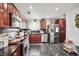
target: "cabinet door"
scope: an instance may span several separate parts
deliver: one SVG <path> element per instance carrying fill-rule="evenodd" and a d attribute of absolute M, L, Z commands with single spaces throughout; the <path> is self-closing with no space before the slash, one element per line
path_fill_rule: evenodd
<path fill-rule="evenodd" d="M 2 27 L 3 23 L 3 11 L 4 13 L 3 6 L 4 6 L 3 3 L 0 3 L 0 27 Z"/>
<path fill-rule="evenodd" d="M 35 41 L 35 35 L 34 34 L 30 34 L 29 37 L 29 41 L 30 43 L 34 43 Z"/>
<path fill-rule="evenodd" d="M 40 23 L 41 29 L 46 29 L 46 22 L 43 18 L 43 21 L 42 19 Z"/>
<path fill-rule="evenodd" d="M 66 28 L 65 23 L 65 19 L 60 19 L 60 21 L 59 22 L 61 27 L 60 28 L 60 36 L 61 40 L 59 41 L 63 41 L 61 42 L 65 41 L 66 33 L 65 29 L 66 30 L 65 26 Z"/>
<path fill-rule="evenodd" d="M 20 46 L 19 46 L 16 51 L 16 56 L 20 56 Z M 23 51 L 23 50 L 22 49 L 22 51 Z"/>
<path fill-rule="evenodd" d="M 3 7 L 3 3 L 0 3 L 0 9 L 4 8 Z"/>
<path fill-rule="evenodd" d="M 4 17 L 3 24 L 4 28 L 5 27 L 9 26 L 9 22 L 8 15 L 8 7 L 7 3 L 4 3 L 4 15 L 3 19 Z"/>
<path fill-rule="evenodd" d="M 39 34 L 30 34 L 29 38 L 29 42 L 32 43 L 40 43 L 41 41 L 41 35 Z"/>
<path fill-rule="evenodd" d="M 36 34 L 35 37 L 35 41 L 36 43 L 40 43 L 41 41 L 41 35 L 40 34 Z"/>
<path fill-rule="evenodd" d="M 66 25 L 65 21 L 66 23 L 65 19 L 57 19 L 55 22 L 55 24 L 59 24 L 59 40 L 60 42 L 64 42 L 65 41 L 66 33 Z"/>
<path fill-rule="evenodd" d="M 10 56 L 20 56 L 20 46 L 17 48 L 16 48 L 15 52 Z"/>

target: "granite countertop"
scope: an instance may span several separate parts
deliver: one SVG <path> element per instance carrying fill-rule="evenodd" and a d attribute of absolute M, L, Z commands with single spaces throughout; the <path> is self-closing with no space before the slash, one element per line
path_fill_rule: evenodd
<path fill-rule="evenodd" d="M 4 55 L 6 56 L 10 56 L 11 54 L 15 52 L 15 50 L 21 45 L 19 44 L 23 44 L 22 43 L 21 39 L 18 39 L 10 41 L 10 44 L 8 46 L 1 48 L 0 47 L 0 51 L 4 51 L 3 50 L 5 51 Z M 13 44 L 16 42 L 18 44 Z"/>
<path fill-rule="evenodd" d="M 32 34 L 49 34 L 47 33 L 29 33 Z"/>

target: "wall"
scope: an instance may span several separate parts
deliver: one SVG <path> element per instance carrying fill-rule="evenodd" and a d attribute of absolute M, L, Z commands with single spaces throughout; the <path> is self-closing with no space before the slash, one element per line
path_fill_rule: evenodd
<path fill-rule="evenodd" d="M 51 21 L 50 20 L 52 19 L 46 19 L 46 29 L 48 25 L 51 25 Z"/>
<path fill-rule="evenodd" d="M 29 19 L 29 23 L 27 24 L 29 24 L 28 28 L 34 30 L 40 30 L 40 20 L 38 18 L 36 22 L 35 23 L 33 19 Z M 46 19 L 46 26 L 51 24 L 51 22 L 54 22 L 50 20 L 53 20 L 51 19 Z M 47 28 L 48 27 L 46 27 L 46 28 Z"/>
<path fill-rule="evenodd" d="M 79 28 L 76 28 L 75 23 L 75 18 L 76 14 L 79 14 L 79 7 L 77 8 L 76 8 L 67 12 L 66 13 L 66 39 L 68 39 L 74 41 L 75 44 L 78 45 L 79 45 Z"/>
<path fill-rule="evenodd" d="M 40 30 L 40 21 L 37 19 L 35 22 L 33 19 L 29 21 L 29 27 L 28 25 L 29 29 L 34 30 Z"/>

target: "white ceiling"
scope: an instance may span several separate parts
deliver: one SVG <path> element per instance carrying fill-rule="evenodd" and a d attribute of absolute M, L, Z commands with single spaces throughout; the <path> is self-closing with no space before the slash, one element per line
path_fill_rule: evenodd
<path fill-rule="evenodd" d="M 54 17 L 52 18 L 64 15 L 67 11 L 72 9 L 78 7 L 79 5 L 78 3 L 15 3 L 15 5 L 19 10 L 22 14 L 29 18 L 34 18 L 32 19 L 38 18 L 39 19 L 45 17 L 49 18 Z M 56 8 L 59 8 L 58 12 L 57 10 L 56 12 Z M 28 8 L 31 6 L 32 6 L 32 9 Z M 30 11 L 30 14 L 26 13 L 29 11 Z"/>

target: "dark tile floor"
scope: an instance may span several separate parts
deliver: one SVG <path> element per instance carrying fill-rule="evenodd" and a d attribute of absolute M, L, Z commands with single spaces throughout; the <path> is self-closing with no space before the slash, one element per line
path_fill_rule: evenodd
<path fill-rule="evenodd" d="M 39 44 L 35 43 L 37 44 L 30 44 L 29 54 L 27 55 L 32 56 L 68 56 L 68 54 L 63 51 L 63 43 L 52 44 L 46 43 L 37 43 Z"/>

